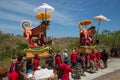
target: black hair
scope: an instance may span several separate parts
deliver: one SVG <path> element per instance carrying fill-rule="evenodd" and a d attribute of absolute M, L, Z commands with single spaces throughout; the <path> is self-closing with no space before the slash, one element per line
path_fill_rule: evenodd
<path fill-rule="evenodd" d="M 67 56 L 64 60 L 64 63 L 68 64 L 67 63 L 69 62 L 69 58 Z"/>
<path fill-rule="evenodd" d="M 32 63 L 32 59 L 27 59 L 27 63 Z"/>
<path fill-rule="evenodd" d="M 23 56 L 19 55 L 17 59 L 20 61 L 22 61 Z"/>
<path fill-rule="evenodd" d="M 50 21 L 48 20 L 44 20 L 46 21 L 42 21 L 41 24 L 46 24 L 46 25 L 50 23 Z"/>
<path fill-rule="evenodd" d="M 88 28 L 89 29 L 95 29 L 95 26 L 90 26 L 92 27 Z"/>
<path fill-rule="evenodd" d="M 43 69 L 47 68 L 46 67 L 46 65 L 44 64 L 40 67 Z"/>
<path fill-rule="evenodd" d="M 94 53 L 94 49 L 92 49 L 92 53 Z"/>

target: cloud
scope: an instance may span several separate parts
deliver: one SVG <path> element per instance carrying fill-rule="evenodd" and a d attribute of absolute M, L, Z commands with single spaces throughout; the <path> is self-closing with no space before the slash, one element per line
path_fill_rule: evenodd
<path fill-rule="evenodd" d="M 0 16 L 1 19 L 4 19 L 12 21 L 20 21 L 24 18 L 23 17 L 16 14 L 7 13 L 3 11 L 1 11 L 0 14 L 1 15 L 3 16 Z"/>
<path fill-rule="evenodd" d="M 0 20 L 4 19 L 9 21 L 20 22 L 25 19 L 27 19 L 31 20 L 32 24 L 34 25 L 38 24 L 37 21 L 32 20 L 32 18 L 30 18 L 23 16 L 12 13 L 7 13 L 3 11 L 1 11 L 0 14 L 1 15 L 3 16 L 0 16 Z"/>
<path fill-rule="evenodd" d="M 3 30 L 17 30 L 18 28 L 18 26 L 6 24 L 0 24 L 0 29 Z M 19 29 L 20 29 L 20 28 L 19 27 Z"/>
<path fill-rule="evenodd" d="M 3 15 L 1 16 L 0 16 L 0 20 L 4 19 L 7 20 L 11 21 L 15 21 L 19 22 L 25 19 L 27 19 L 31 20 L 31 21 L 33 24 L 34 25 L 38 24 L 36 20 L 33 19 L 35 14 L 34 11 L 34 9 L 36 6 L 30 4 L 20 1 L 16 0 L 9 2 L 11 0 L 4 0 L 0 1 L 0 9 L 1 7 L 0 15 Z"/>
<path fill-rule="evenodd" d="M 17 34 L 21 34 L 22 36 L 23 31 L 21 27 L 19 26 L 6 24 L 0 24 L 0 31 L 4 32 L 5 33 L 10 33 Z"/>
<path fill-rule="evenodd" d="M 75 24 L 74 23 L 73 18 L 74 17 L 68 14 L 62 13 L 55 11 L 53 15 L 53 20 L 52 21 L 61 25 L 68 26 Z"/>
<path fill-rule="evenodd" d="M 30 13 L 34 13 L 34 9 L 36 6 L 20 1 L 16 0 L 13 1 L 9 0 L 3 0 L 1 1 L 0 2 L 0 7 L 7 10 L 17 12 L 28 15 L 32 15 L 32 16 L 34 15 Z M 9 1 L 10 1 L 10 2 L 9 3 Z"/>
<path fill-rule="evenodd" d="M 19 22 L 24 19 L 29 19 L 33 22 L 32 23 L 36 25 L 37 24 L 39 24 L 34 20 L 33 19 L 34 17 L 33 17 L 35 14 L 34 11 L 34 9 L 37 7 L 31 4 L 20 1 L 15 1 L 17 0 L 9 2 L 9 0 L 4 0 L 0 2 L 0 7 L 9 11 L 11 12 L 1 11 L 0 14 L 1 15 L 3 16 L 0 16 L 1 19 L 4 19 L 12 21 L 19 21 Z M 67 26 L 65 25 L 70 25 L 74 22 L 69 18 L 71 16 L 68 16 L 68 14 L 59 13 L 55 11 L 53 15 L 54 22 L 55 22 L 59 24 Z M 17 14 L 14 12 L 20 13 L 22 14 Z M 27 15 L 31 15 L 31 16 L 32 18 L 31 18 Z M 65 24 L 65 23 L 69 23 L 70 24 Z M 25 14 L 28 16 L 23 15 Z"/>
<path fill-rule="evenodd" d="M 3 9 L 5 9 L 11 12 L 3 11 L 2 12 L 1 10 L 0 15 L 4 15 L 2 16 L 0 16 L 1 19 L 5 19 L 13 21 L 20 21 L 24 19 L 29 19 L 33 22 L 32 23 L 36 25 L 37 24 L 38 24 L 33 18 L 35 17 L 33 17 L 35 14 L 34 10 L 37 6 L 27 3 L 24 3 L 26 2 L 16 0 L 9 2 L 11 0 L 2 0 L 0 3 L 0 7 Z M 72 19 L 73 16 L 68 13 L 69 12 L 65 13 L 67 11 L 63 12 L 59 12 L 55 11 L 53 15 L 53 18 L 54 22 L 65 26 L 73 25 L 74 23 L 74 21 Z M 70 10 L 70 9 L 71 8 L 67 9 Z M 29 16 L 30 14 L 30 18 Z M 20 14 L 17 14 L 18 13 Z M 28 16 L 25 16 L 26 15 Z"/>
<path fill-rule="evenodd" d="M 1 7 L 0 15 L 3 15 L 1 16 L 0 17 L 0 21 L 2 21 L 2 19 L 10 21 L 13 21 L 18 23 L 19 21 L 19 24 L 22 20 L 27 19 L 31 21 L 33 25 L 35 25 L 39 24 L 39 20 L 37 21 L 38 20 L 34 18 L 35 14 L 34 9 L 39 6 L 35 6 L 34 3 L 30 3 L 33 1 L 28 2 L 28 3 L 23 0 L 13 0 L 15 1 L 7 0 L 1 0 L 0 3 L 0 9 Z M 67 27 L 68 26 L 76 26 L 77 24 L 76 19 L 74 18 L 78 18 L 81 15 L 77 15 L 86 9 L 84 8 L 87 6 L 84 6 L 83 1 L 69 1 L 64 5 L 63 4 L 67 1 L 61 0 L 63 1 L 58 1 L 58 3 L 54 2 L 51 2 L 51 7 L 52 6 L 54 6 L 55 10 L 55 12 L 53 12 L 52 17 L 52 22 L 59 24 L 58 27 L 60 24 L 60 26 L 62 25 Z M 20 25 L 18 24 L 13 24 L 7 25 L 3 24 L 6 22 L 3 22 L 2 25 L 0 25 L 1 26 L 5 26 L 0 29 L 6 29 L 6 31 L 8 26 L 12 26 L 10 27 L 9 27 L 11 31 L 12 30 L 17 29 L 19 30 L 20 29 L 15 27 Z M 55 4 L 52 5 L 52 3 L 53 3 Z M 34 2 L 37 3 L 37 2 L 38 1 Z M 72 3 L 74 2 L 74 4 Z"/>
<path fill-rule="evenodd" d="M 76 0 L 78 1 L 71 1 L 73 0 L 68 1 L 68 2 L 64 0 L 59 0 L 61 1 L 57 1 L 59 2 L 53 5 L 56 10 L 55 11 L 53 15 L 53 21 L 64 26 L 73 26 L 77 25 L 77 19 L 81 16 L 81 12 L 82 12 L 86 11 L 86 7 L 84 6 L 84 2 L 86 1 L 82 1 Z M 65 2 L 65 6 L 64 4 Z"/>

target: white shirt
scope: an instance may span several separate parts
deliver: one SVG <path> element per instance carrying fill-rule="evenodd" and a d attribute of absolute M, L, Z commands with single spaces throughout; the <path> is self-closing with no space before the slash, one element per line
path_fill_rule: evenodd
<path fill-rule="evenodd" d="M 64 60 L 67 56 L 68 58 L 68 53 L 67 52 L 63 52 L 63 58 Z"/>

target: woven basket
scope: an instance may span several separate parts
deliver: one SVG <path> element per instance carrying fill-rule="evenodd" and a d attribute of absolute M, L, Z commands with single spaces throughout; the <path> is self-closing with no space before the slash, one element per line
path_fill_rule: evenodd
<path fill-rule="evenodd" d="M 89 48 L 89 46 L 83 46 L 85 47 L 81 46 L 83 47 L 79 46 L 78 48 L 78 52 L 84 52 L 89 54 L 93 51 L 92 50 L 96 51 L 97 47 L 92 46 L 94 47 L 93 48 Z"/>
<path fill-rule="evenodd" d="M 38 54 L 39 57 L 46 57 L 50 56 L 49 51 L 47 50 L 42 51 L 37 52 L 31 51 L 26 51 L 26 57 L 29 58 L 34 58 L 35 54 Z"/>

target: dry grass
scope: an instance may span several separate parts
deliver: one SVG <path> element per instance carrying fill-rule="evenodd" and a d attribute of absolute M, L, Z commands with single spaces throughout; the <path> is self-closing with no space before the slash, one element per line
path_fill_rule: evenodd
<path fill-rule="evenodd" d="M 52 47 L 56 49 L 62 51 L 60 50 L 64 50 L 66 47 L 68 49 L 71 44 L 77 42 L 78 42 L 79 38 L 57 38 L 53 40 L 55 44 L 52 45 Z"/>

